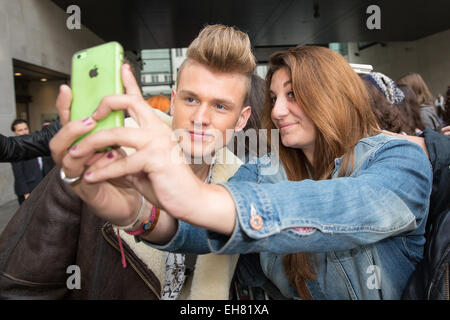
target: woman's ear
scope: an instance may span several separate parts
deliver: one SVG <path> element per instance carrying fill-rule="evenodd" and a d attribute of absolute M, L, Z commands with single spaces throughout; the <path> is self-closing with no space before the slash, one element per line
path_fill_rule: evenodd
<path fill-rule="evenodd" d="M 244 129 L 251 114 L 251 106 L 247 106 L 241 110 L 238 121 L 237 122 L 234 129 L 235 132 L 238 132 Z"/>

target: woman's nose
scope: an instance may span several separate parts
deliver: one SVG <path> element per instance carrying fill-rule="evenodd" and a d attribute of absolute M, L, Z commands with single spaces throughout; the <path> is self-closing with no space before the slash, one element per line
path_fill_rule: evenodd
<path fill-rule="evenodd" d="M 289 109 L 288 111 L 287 105 L 285 99 L 281 98 L 278 98 L 275 102 L 275 103 L 272 110 L 272 117 L 276 119 L 278 119 L 282 118 L 288 114 L 289 114 Z"/>

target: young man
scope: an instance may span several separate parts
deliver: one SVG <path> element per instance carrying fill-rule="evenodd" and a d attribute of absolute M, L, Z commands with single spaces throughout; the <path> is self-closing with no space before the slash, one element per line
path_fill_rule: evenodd
<path fill-rule="evenodd" d="M 42 200 L 32 198 L 35 209 L 37 203 L 51 211 L 37 210 L 31 214 L 42 217 L 37 221 L 52 220 L 52 212 L 58 217 L 56 227 L 50 230 L 48 225 L 41 232 L 52 236 L 53 246 L 40 248 L 35 255 L 49 257 L 52 264 L 51 271 L 42 272 L 42 266 L 50 267 L 41 260 L 27 264 L 27 272 L 17 264 L 2 265 L 1 261 L 14 261 L 15 257 L 30 249 L 24 241 L 35 236 L 29 229 L 25 231 L 21 241 L 13 242 L 7 240 L 24 221 L 17 215 L 6 229 L 0 241 L 0 249 L 9 255 L 0 259 L 0 271 L 4 276 L 0 281 L 0 296 L 9 297 L 21 287 L 23 296 L 35 295 L 41 297 L 53 292 L 51 297 L 88 298 L 158 298 L 227 299 L 232 276 L 238 256 L 225 256 L 205 255 L 197 258 L 194 269 L 183 288 L 185 266 L 173 265 L 171 261 L 184 262 L 184 256 L 169 254 L 150 248 L 143 243 L 136 243 L 133 236 L 100 219 L 105 212 L 137 211 L 150 213 L 151 205 L 142 199 L 128 181 L 120 180 L 86 186 L 82 180 L 72 184 L 63 183 L 59 178 L 59 172 L 53 171 L 45 186 L 50 190 Z M 171 126 L 180 141 L 181 150 L 191 163 L 192 172 L 202 181 L 219 182 L 228 180 L 240 166 L 240 161 L 224 147 L 230 138 L 226 133 L 226 129 L 238 131 L 245 127 L 251 108 L 245 104 L 250 86 L 250 79 L 255 67 L 255 62 L 247 35 L 230 27 L 217 25 L 206 27 L 188 48 L 187 59 L 180 69 L 176 89 L 172 92 L 171 107 L 172 119 L 159 112 L 165 130 Z M 58 165 L 62 165 L 62 173 L 67 177 L 76 177 L 82 173 L 71 171 L 72 160 L 62 160 L 71 144 L 67 141 L 95 127 L 95 120 L 68 122 L 67 116 L 71 100 L 71 90 L 63 85 L 57 103 L 63 127 L 51 142 L 52 153 Z M 141 95 L 134 78 L 128 67 L 124 65 L 122 76 L 127 95 L 107 97 L 102 102 L 130 97 L 142 107 L 149 108 Z M 81 273 L 81 289 L 69 291 L 65 288 L 66 268 L 71 265 L 77 265 Z M 120 156 L 118 151 L 112 151 L 105 155 L 95 156 L 96 165 L 104 165 Z M 14 278 L 41 283 L 44 290 L 36 290 L 25 285 Z M 122 246 L 125 253 L 129 268 L 121 269 L 119 250 Z M 139 125 L 129 118 L 125 124 L 130 130 Z M 61 283 L 52 288 L 42 283 Z M 11 248 L 25 246 L 20 253 Z M 162 211 L 159 219 L 164 220 L 165 215 Z M 214 163 L 203 160 L 214 158 Z M 129 223 L 115 223 L 123 226 Z M 140 177 L 136 175 L 135 180 L 139 181 Z M 175 273 L 174 279 L 168 278 Z M 104 240 L 116 249 L 111 248 Z"/>
<path fill-rule="evenodd" d="M 17 195 L 19 204 L 21 204 L 28 198 L 35 187 L 39 184 L 43 177 L 43 161 L 41 157 L 33 159 L 11 163 L 14 175 L 14 187 L 16 195 Z M 15 136 L 29 135 L 29 128 L 26 120 L 16 119 L 11 125 L 11 129 Z"/>

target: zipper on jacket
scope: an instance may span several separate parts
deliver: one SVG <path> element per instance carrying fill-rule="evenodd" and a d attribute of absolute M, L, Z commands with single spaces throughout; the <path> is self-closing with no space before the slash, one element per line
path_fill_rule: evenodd
<path fill-rule="evenodd" d="M 447 302 L 449 299 L 450 301 L 449 290 L 449 265 L 447 262 L 446 266 L 446 270 L 445 283 L 445 294 Z"/>
<path fill-rule="evenodd" d="M 146 278 L 138 269 L 134 263 L 129 259 L 128 259 L 125 254 L 125 260 L 126 258 L 128 262 L 130 266 L 131 265 L 134 270 L 141 278 L 145 283 L 157 297 L 160 301 L 161 300 L 160 293 L 157 292 L 157 291 Z M 107 242 L 120 252 L 120 248 L 111 240 L 109 239 L 104 230 L 104 228 L 101 229 L 103 236 Z"/>

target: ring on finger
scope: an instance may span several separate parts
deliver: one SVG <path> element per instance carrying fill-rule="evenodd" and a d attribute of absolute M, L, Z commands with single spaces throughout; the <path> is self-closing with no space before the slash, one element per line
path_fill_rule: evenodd
<path fill-rule="evenodd" d="M 66 177 L 66 176 L 62 168 L 60 170 L 60 176 L 63 181 L 68 184 L 71 184 L 77 181 L 82 177 L 80 176 L 72 178 L 70 178 Z"/>

